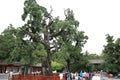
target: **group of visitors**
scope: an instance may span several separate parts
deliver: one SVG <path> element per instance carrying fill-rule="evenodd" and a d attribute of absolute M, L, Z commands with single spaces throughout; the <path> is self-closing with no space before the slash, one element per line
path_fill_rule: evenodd
<path fill-rule="evenodd" d="M 73 73 L 72 71 L 71 73 L 69 72 L 59 74 L 60 78 L 60 80 L 63 80 L 63 75 L 64 77 L 65 78 L 67 79 L 65 80 L 100 80 L 104 78 L 105 75 L 107 78 L 107 73 L 102 71 L 86 72 L 84 71 L 85 72 L 80 71 L 79 73 L 77 72 Z"/>
<path fill-rule="evenodd" d="M 75 72 L 77 73 L 71 73 L 67 72 L 66 75 L 66 80 L 90 80 L 91 76 L 91 73 L 84 72 L 80 71 L 80 73 Z"/>

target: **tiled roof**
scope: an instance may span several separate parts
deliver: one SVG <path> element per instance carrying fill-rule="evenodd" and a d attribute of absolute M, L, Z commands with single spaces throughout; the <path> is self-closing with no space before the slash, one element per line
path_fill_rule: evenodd
<path fill-rule="evenodd" d="M 95 64 L 99 64 L 104 62 L 104 60 L 102 59 L 93 59 L 88 61 L 92 62 L 91 63 Z"/>

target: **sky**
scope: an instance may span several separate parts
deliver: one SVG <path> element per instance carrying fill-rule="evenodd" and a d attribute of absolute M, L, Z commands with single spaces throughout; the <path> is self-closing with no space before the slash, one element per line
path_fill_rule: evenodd
<path fill-rule="evenodd" d="M 45 7 L 50 11 L 50 6 L 52 6 L 53 10 L 52 15 L 55 16 L 60 16 L 62 20 L 64 17 L 64 10 L 68 8 L 69 8 L 72 10 L 73 10 L 76 20 L 78 20 L 80 23 L 78 30 L 80 31 L 84 31 L 85 33 L 89 38 L 84 46 L 83 51 L 87 51 L 86 50 L 90 53 L 94 53 L 99 55 L 100 54 L 102 53 L 103 45 L 107 44 L 106 43 L 106 36 L 104 35 L 108 34 L 113 35 L 115 39 L 118 38 L 120 38 L 120 33 L 119 29 L 120 25 L 120 0 L 37 0 L 37 2 L 41 5 Z M 0 32 L 1 32 L 6 28 L 7 28 L 9 24 L 11 24 L 15 27 L 19 27 L 23 25 L 24 22 L 21 20 L 21 16 L 23 12 L 23 6 L 24 0 L 1 0 L 0 3 Z"/>

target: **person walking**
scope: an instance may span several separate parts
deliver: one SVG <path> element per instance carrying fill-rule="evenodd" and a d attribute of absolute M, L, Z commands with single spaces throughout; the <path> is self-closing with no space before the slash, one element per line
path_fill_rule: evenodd
<path fill-rule="evenodd" d="M 70 74 L 69 71 L 66 75 L 67 80 L 71 80 Z"/>
<path fill-rule="evenodd" d="M 82 80 L 83 76 L 82 70 L 80 73 L 80 79 Z"/>

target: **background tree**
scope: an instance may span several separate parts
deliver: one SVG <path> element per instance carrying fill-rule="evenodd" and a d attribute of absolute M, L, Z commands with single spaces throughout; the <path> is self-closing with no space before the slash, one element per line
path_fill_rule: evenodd
<path fill-rule="evenodd" d="M 110 71 L 110 72 L 115 74 L 119 72 L 120 72 L 120 66 L 119 68 L 120 64 L 120 39 L 119 38 L 115 41 L 113 38 L 113 36 L 110 36 L 109 34 L 105 36 L 108 36 L 106 37 L 107 43 L 104 47 L 103 54 L 105 61 L 105 63 L 103 65 L 104 69 Z"/>
<path fill-rule="evenodd" d="M 6 63 L 10 63 L 12 61 L 11 58 L 12 56 L 13 58 L 12 52 L 13 54 L 14 49 L 16 46 L 16 37 L 17 29 L 16 29 L 11 25 L 9 25 L 8 28 L 7 28 L 1 33 L 0 38 L 0 61 Z"/>
<path fill-rule="evenodd" d="M 88 54 L 89 61 L 91 59 L 102 59 L 102 56 L 101 55 L 93 54 Z"/>

